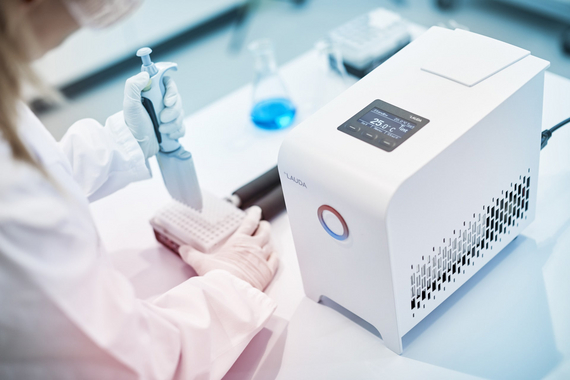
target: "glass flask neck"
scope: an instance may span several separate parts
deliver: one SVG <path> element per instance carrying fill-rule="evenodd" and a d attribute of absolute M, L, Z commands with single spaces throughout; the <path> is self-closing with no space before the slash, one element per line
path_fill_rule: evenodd
<path fill-rule="evenodd" d="M 254 56 L 254 68 L 256 75 L 260 76 L 264 76 L 274 74 L 277 72 L 277 67 L 273 53 L 274 52 L 264 52 Z"/>
<path fill-rule="evenodd" d="M 262 39 L 253 42 L 249 45 L 249 49 L 253 56 L 254 60 L 254 68 L 256 75 L 269 75 L 273 74 L 277 72 L 277 67 L 275 59 L 273 46 L 270 40 L 266 39 Z"/>

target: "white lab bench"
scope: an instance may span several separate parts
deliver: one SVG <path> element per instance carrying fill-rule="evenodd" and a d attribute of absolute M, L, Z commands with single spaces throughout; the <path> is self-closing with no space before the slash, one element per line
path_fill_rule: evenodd
<path fill-rule="evenodd" d="M 254 339 L 227 375 L 225 379 L 342 379 L 415 378 L 419 379 L 516 378 L 570 378 L 570 126 L 556 132 L 541 155 L 537 216 L 532 225 L 404 338 L 404 353 L 400 357 L 384 346 L 382 340 L 348 318 L 327 306 L 313 302 L 304 296 L 295 250 L 286 212 L 272 221 L 274 243 L 280 254 L 281 264 L 275 279 L 266 292 L 278 302 L 278 308 L 266 327 Z M 222 198 L 275 165 L 280 144 L 290 128 L 279 131 L 264 131 L 250 123 L 251 86 L 245 86 L 187 118 L 187 134 L 182 140 L 186 148 L 193 153 L 202 187 Z M 92 211 L 103 241 L 115 264 L 132 282 L 139 298 L 152 298 L 196 274 L 180 258 L 156 242 L 148 221 L 160 207 L 170 200 L 154 158 L 151 162 L 154 179 L 132 184 L 117 193 L 92 204 Z M 308 116 L 312 111 L 303 105 L 310 103 L 312 77 L 310 70 L 317 56 L 310 51 L 282 67 L 281 73 L 295 103 L 299 106 L 297 123 Z M 547 72 L 545 86 L 543 128 L 550 127 L 570 115 L 570 80 Z"/>

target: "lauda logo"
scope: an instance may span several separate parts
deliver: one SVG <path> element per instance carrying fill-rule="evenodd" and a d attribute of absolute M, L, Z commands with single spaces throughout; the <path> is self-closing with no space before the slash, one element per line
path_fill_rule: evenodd
<path fill-rule="evenodd" d="M 293 176 L 291 176 L 286 172 L 284 172 L 284 173 L 288 179 L 294 182 L 303 187 L 307 188 L 306 184 L 301 180 Z"/>
<path fill-rule="evenodd" d="M 416 121 L 420 122 L 423 120 L 419 118 L 418 117 L 412 116 L 411 116 L 410 114 L 410 118 Z"/>

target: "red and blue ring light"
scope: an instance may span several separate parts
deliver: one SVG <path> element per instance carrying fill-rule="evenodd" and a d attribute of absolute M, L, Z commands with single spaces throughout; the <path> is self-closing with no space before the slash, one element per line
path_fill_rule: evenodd
<path fill-rule="evenodd" d="M 335 209 L 327 205 L 323 205 L 319 207 L 317 212 L 319 221 L 328 234 L 332 237 L 337 240 L 342 241 L 347 239 L 349 234 L 349 230 L 347 225 L 343 217 Z M 324 220 L 323 215 L 323 211 L 328 211 L 332 213 L 337 217 L 341 224 L 343 228 L 343 234 L 339 235 L 333 232 L 327 225 Z"/>

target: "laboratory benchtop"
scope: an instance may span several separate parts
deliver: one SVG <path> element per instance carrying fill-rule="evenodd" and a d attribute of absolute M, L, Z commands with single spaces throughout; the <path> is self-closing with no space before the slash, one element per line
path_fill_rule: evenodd
<path fill-rule="evenodd" d="M 503 379 L 570 378 L 570 126 L 556 132 L 541 154 L 536 220 L 517 238 L 440 306 L 404 337 L 404 353 L 400 356 L 387 349 L 380 338 L 369 331 L 366 325 L 358 324 L 327 306 L 315 303 L 304 296 L 297 260 L 287 214 L 283 213 L 271 222 L 274 244 L 280 254 L 280 267 L 273 282 L 266 291 L 279 305 L 266 326 L 252 341 L 225 377 L 231 379 L 371 379 L 383 378 L 454 379 L 485 378 Z M 280 144 L 291 127 L 280 131 L 265 131 L 254 126 L 250 121 L 252 86 L 248 84 L 187 118 L 187 134 L 182 140 L 185 147 L 193 153 L 201 186 L 222 198 L 275 165 Z M 92 204 L 92 212 L 103 241 L 116 267 L 130 279 L 138 297 L 150 300 L 196 274 L 179 258 L 156 241 L 148 221 L 170 198 L 163 184 L 156 160 L 150 159 L 153 179 L 131 184 L 126 188 Z M 283 66 L 280 71 L 293 100 L 298 106 L 297 123 L 311 114 L 311 94 L 307 89 L 316 60 L 316 52 L 310 51 Z M 548 128 L 570 115 L 570 80 L 547 72 L 545 78 L 543 128 Z M 414 35 L 421 33 L 423 28 L 411 26 Z"/>

